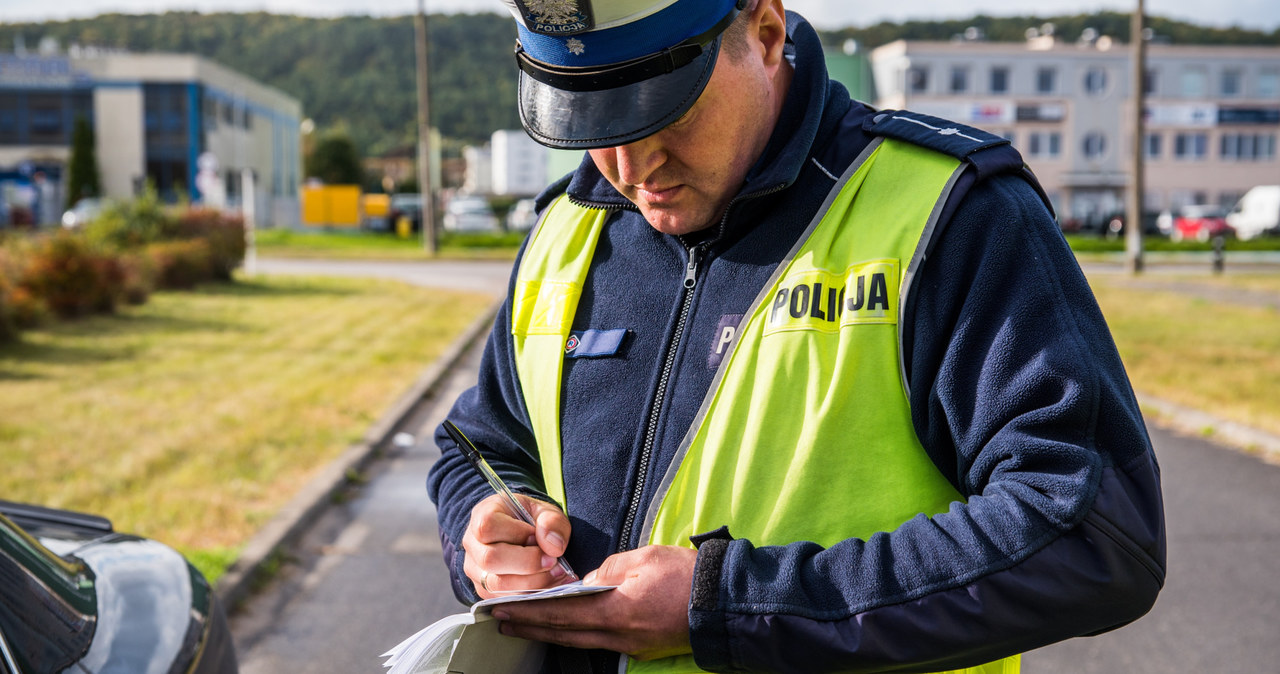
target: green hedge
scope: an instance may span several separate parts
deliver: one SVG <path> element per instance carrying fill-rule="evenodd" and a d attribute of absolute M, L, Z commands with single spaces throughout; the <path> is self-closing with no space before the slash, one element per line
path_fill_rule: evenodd
<path fill-rule="evenodd" d="M 80 231 L 61 230 L 23 235 L 13 234 L 0 238 L 0 342 L 15 339 L 22 329 L 37 326 L 50 315 L 68 320 L 93 313 L 112 313 L 121 303 L 144 304 L 155 289 L 189 289 L 208 281 L 229 281 L 245 257 L 245 230 L 242 218 L 208 209 L 175 209 L 162 205 L 150 189 L 135 201 L 113 205 Z"/>

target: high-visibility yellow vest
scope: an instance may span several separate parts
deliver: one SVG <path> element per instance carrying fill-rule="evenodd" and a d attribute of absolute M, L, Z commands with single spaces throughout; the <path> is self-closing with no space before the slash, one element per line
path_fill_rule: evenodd
<path fill-rule="evenodd" d="M 910 278 L 942 203 L 962 168 L 957 160 L 904 142 L 884 140 L 845 176 L 825 208 L 773 276 L 742 321 L 700 411 L 646 513 L 641 540 L 651 544 L 691 546 L 689 536 L 727 525 L 735 536 L 759 546 L 811 541 L 824 546 L 894 530 L 910 519 L 944 512 L 962 497 L 934 465 L 914 434 L 900 352 L 900 315 Z M 559 397 L 565 345 L 595 245 L 610 212 L 577 207 L 562 196 L 549 209 L 525 250 L 513 300 L 513 331 L 517 369 L 538 446 L 546 489 L 563 507 L 566 503 L 560 462 Z M 647 662 L 630 661 L 628 672 L 701 673 L 690 655 Z M 1016 656 L 959 671 L 965 674 L 1016 674 L 1020 668 Z"/>

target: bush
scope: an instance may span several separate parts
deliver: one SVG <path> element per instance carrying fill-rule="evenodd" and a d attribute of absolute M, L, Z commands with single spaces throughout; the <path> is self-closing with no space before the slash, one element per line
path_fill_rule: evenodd
<path fill-rule="evenodd" d="M 190 289 L 199 283 L 212 280 L 214 276 L 210 243 L 203 239 L 193 239 L 182 241 L 170 241 L 153 244 L 147 247 L 146 252 L 154 265 L 157 287 L 164 289 Z"/>
<path fill-rule="evenodd" d="M 160 240 L 176 238 L 177 230 L 177 220 L 160 200 L 154 187 L 149 184 L 142 195 L 130 201 L 112 202 L 90 223 L 85 227 L 85 234 L 93 244 L 124 250 L 135 249 Z"/>
<path fill-rule="evenodd" d="M 152 257 L 144 252 L 122 254 L 119 259 L 123 274 L 122 300 L 131 305 L 140 305 L 145 303 L 155 288 L 158 274 L 156 262 Z"/>
<path fill-rule="evenodd" d="M 9 280 L 0 270 L 0 343 L 13 340 L 18 334 L 18 328 L 13 315 L 12 298 L 14 288 Z"/>
<path fill-rule="evenodd" d="M 246 253 L 245 228 L 243 218 L 237 215 L 224 214 L 214 209 L 194 208 L 185 211 L 179 216 L 176 226 L 176 235 L 181 239 L 203 239 L 208 241 L 213 278 L 217 280 L 230 281 L 234 270 L 242 264 Z"/>
<path fill-rule="evenodd" d="M 18 331 L 37 326 L 47 317 L 48 311 L 43 301 L 23 285 L 26 265 L 25 260 L 30 257 L 31 246 L 26 238 L 13 237 L 0 240 L 0 323 L 4 324 L 0 329 L 6 332 L 8 338 L 14 337 Z"/>
<path fill-rule="evenodd" d="M 51 311 L 61 317 L 72 318 L 95 312 L 111 313 L 123 293 L 124 272 L 117 257 L 100 251 L 83 238 L 72 232 L 60 231 L 55 234 L 38 239 L 32 244 L 20 284 L 33 295 L 41 298 Z"/>

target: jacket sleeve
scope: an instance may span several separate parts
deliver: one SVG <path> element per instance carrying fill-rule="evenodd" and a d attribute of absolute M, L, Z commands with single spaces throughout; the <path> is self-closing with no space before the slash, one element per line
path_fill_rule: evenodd
<path fill-rule="evenodd" d="M 1051 217 L 1027 182 L 1005 175 L 974 185 L 949 217 L 916 281 L 915 295 L 904 317 L 911 404 L 916 433 L 935 463 L 967 500 L 932 518 L 917 516 L 896 530 L 823 548 L 811 543 L 756 548 L 747 540 L 715 539 L 701 542 L 690 613 L 694 658 L 703 669 L 731 672 L 932 672 L 977 665 L 1068 638 L 1116 628 L 1148 612 L 1163 582 L 1165 562 L 1163 515 L 1157 467 L 1139 410 L 1115 347 L 1087 283 Z"/>
<path fill-rule="evenodd" d="M 516 491 L 549 501 L 544 492 L 536 447 L 515 370 L 511 332 L 510 291 L 497 315 L 482 357 L 476 386 L 462 393 L 447 416 L 481 451 L 490 465 Z M 441 426 L 435 430 L 435 442 L 441 450 L 441 458 L 432 468 L 428 477 L 428 495 L 436 505 L 443 555 L 450 572 L 453 591 L 460 601 L 470 604 L 480 599 L 473 585 L 463 572 L 464 554 L 460 542 L 469 522 L 472 506 L 494 493 L 490 486 L 473 470 Z"/>

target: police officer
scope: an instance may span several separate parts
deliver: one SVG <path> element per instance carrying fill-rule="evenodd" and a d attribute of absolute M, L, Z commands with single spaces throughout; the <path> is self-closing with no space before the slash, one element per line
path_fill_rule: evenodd
<path fill-rule="evenodd" d="M 618 587 L 597 595 L 503 606 L 494 612 L 505 633 L 553 644 L 543 671 L 916 671 L 1017 672 L 1020 653 L 1068 637 L 1115 629 L 1148 611 L 1164 580 L 1164 535 L 1157 466 L 1131 388 L 1100 313 L 1036 183 L 1007 141 L 976 129 L 909 112 L 871 110 L 827 78 L 817 33 L 777 0 L 515 0 L 520 114 L 528 134 L 547 146 L 586 151 L 582 166 L 539 196 L 540 223 L 524 245 L 475 386 L 459 399 L 450 415 L 533 512 L 536 526 L 512 518 L 443 432 L 436 434 L 443 453 L 428 481 L 456 594 L 464 601 L 562 583 L 561 555 L 591 583 Z"/>

